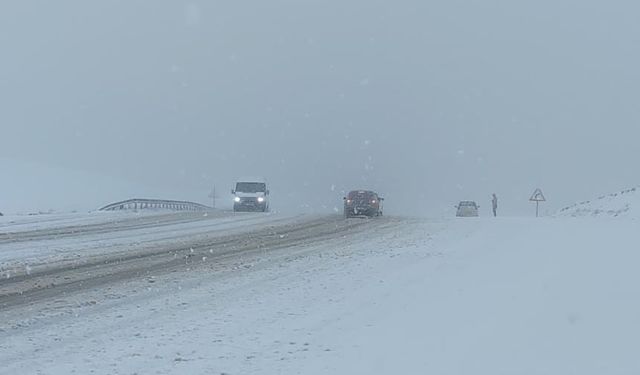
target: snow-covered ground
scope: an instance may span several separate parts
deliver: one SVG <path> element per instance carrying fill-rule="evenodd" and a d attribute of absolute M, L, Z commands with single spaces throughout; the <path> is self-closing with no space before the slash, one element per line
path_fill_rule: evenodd
<path fill-rule="evenodd" d="M 69 227 L 77 225 L 87 225 L 108 223 L 117 221 L 149 216 L 154 216 L 168 213 L 169 212 L 153 211 L 95 211 L 87 213 L 70 212 L 62 213 L 44 213 L 29 215 L 7 215 L 0 217 L 0 232 L 5 233 L 9 232 L 13 233 L 34 230 Z"/>
<path fill-rule="evenodd" d="M 393 218 L 370 222 L 370 228 L 299 246 L 192 267 L 182 272 L 162 274 L 64 296 L 40 305 L 25 306 L 23 310 L 1 311 L 0 373 L 86 374 L 354 374 L 639 374 L 640 362 L 635 352 L 640 343 L 640 292 L 636 267 L 640 259 L 635 244 L 639 227 L 636 221 L 598 218 L 555 218 L 531 219 L 494 219 L 426 220 Z"/>
<path fill-rule="evenodd" d="M 54 266 L 67 262 L 78 263 L 93 257 L 132 253 L 134 249 L 145 249 L 192 243 L 198 239 L 202 241 L 247 230 L 255 230 L 276 224 L 290 223 L 304 219 L 299 215 L 267 214 L 235 214 L 231 212 L 216 211 L 207 213 L 152 211 L 146 212 L 100 212 L 85 214 L 62 214 L 4 217 L 0 221 L 0 275 L 5 278 Z"/>
<path fill-rule="evenodd" d="M 632 219 L 640 219 L 640 195 L 636 187 L 607 195 L 601 196 L 593 200 L 581 202 L 565 208 L 559 211 L 558 216 L 569 216 L 573 217 L 590 216 L 595 217 L 599 216 L 614 217 L 620 217 Z"/>

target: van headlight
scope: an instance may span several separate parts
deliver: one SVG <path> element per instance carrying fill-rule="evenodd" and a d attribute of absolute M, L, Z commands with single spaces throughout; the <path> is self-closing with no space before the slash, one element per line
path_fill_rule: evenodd
<path fill-rule="evenodd" d="M 263 197 L 259 197 L 258 196 L 257 201 L 260 203 L 264 202 L 265 198 Z"/>
<path fill-rule="evenodd" d="M 234 200 L 236 202 L 240 202 L 241 200 L 241 198 L 239 197 L 235 197 Z"/>

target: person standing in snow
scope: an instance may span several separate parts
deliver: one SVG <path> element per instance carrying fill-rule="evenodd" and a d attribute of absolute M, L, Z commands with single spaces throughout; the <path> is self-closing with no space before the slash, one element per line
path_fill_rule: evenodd
<path fill-rule="evenodd" d="M 493 193 L 492 196 L 492 208 L 494 217 L 498 216 L 497 215 L 498 199 L 495 193 Z"/>

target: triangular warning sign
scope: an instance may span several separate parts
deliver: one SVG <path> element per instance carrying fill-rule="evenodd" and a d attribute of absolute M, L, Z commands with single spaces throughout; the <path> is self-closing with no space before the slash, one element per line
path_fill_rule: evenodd
<path fill-rule="evenodd" d="M 542 191 L 539 187 L 538 189 L 535 190 L 530 199 L 530 201 L 542 202 L 547 200 L 546 199 Z"/>

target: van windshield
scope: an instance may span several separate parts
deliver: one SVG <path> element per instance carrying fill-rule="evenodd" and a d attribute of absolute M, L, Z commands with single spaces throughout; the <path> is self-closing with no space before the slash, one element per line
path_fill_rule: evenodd
<path fill-rule="evenodd" d="M 246 193 L 250 193 L 265 192 L 266 190 L 266 184 L 264 183 L 250 182 L 238 182 L 235 190 L 238 192 Z"/>
<path fill-rule="evenodd" d="M 348 194 L 349 199 L 370 199 L 374 198 L 374 194 L 372 192 L 364 191 L 353 191 Z"/>

